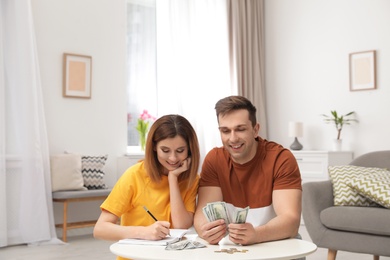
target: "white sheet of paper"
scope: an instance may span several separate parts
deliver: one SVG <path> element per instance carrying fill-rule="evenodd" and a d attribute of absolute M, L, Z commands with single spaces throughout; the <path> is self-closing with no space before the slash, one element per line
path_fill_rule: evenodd
<path fill-rule="evenodd" d="M 168 244 L 167 243 L 180 241 L 183 236 L 188 232 L 188 229 L 170 229 L 170 236 L 166 236 L 164 239 L 158 240 L 153 240 L 133 239 L 127 239 L 119 240 L 118 243 L 122 244 L 141 245 L 158 245 L 165 246 Z"/>

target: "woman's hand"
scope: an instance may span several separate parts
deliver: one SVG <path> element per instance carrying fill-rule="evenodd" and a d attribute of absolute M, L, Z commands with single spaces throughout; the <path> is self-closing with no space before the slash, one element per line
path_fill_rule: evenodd
<path fill-rule="evenodd" d="M 144 239 L 151 240 L 160 240 L 164 238 L 168 235 L 169 235 L 169 231 L 170 223 L 166 221 L 158 221 L 149 226 L 145 227 L 144 238 Z"/>
<path fill-rule="evenodd" d="M 191 157 L 189 157 L 187 158 L 181 162 L 180 166 L 174 170 L 169 172 L 168 176 L 172 175 L 176 177 L 179 177 L 180 174 L 188 170 L 190 166 L 191 162 Z"/>

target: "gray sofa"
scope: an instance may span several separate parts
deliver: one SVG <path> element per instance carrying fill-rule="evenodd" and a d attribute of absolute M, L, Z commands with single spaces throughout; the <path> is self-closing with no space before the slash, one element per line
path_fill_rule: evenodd
<path fill-rule="evenodd" d="M 328 260 L 335 259 L 338 250 L 359 253 L 372 254 L 376 260 L 381 256 L 390 256 L 390 210 L 382 207 L 364 207 L 342 206 L 334 206 L 333 187 L 331 181 L 325 181 L 303 183 L 302 217 L 307 230 L 313 242 L 319 247 L 328 249 Z M 377 151 L 362 155 L 353 160 L 350 165 L 369 167 L 377 167 L 390 169 L 390 151 Z"/>

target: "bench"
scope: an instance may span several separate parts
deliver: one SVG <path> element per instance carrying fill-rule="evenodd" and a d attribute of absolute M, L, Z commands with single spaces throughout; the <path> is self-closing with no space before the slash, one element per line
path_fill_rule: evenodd
<path fill-rule="evenodd" d="M 95 225 L 97 220 L 85 221 L 76 222 L 68 223 L 67 218 L 68 220 L 68 204 L 72 202 L 80 202 L 102 200 L 106 199 L 111 191 L 111 189 L 99 189 L 95 190 L 91 190 L 71 191 L 57 191 L 52 193 L 53 202 L 59 203 L 63 203 L 63 223 L 54 225 L 58 228 L 62 228 L 62 240 L 67 243 L 67 230 L 71 229 L 80 228 L 91 227 Z"/>

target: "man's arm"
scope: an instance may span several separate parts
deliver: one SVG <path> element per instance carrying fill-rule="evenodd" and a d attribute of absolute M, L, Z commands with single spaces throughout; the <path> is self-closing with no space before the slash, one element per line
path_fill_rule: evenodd
<path fill-rule="evenodd" d="M 198 202 L 195 214 L 194 221 L 194 226 L 199 236 L 211 244 L 217 244 L 226 234 L 226 229 L 227 227 L 223 220 L 217 220 L 212 222 L 208 222 L 208 221 L 204 215 L 202 209 L 206 204 L 211 202 L 222 201 L 223 199 L 221 188 L 219 187 L 205 186 L 207 187 L 199 187 L 198 192 Z"/>
<path fill-rule="evenodd" d="M 249 223 L 241 224 L 229 224 L 229 230 L 230 240 L 235 243 L 246 245 L 268 241 L 278 240 L 297 236 L 300 223 L 301 211 L 301 201 L 302 191 L 297 189 L 287 189 L 285 190 L 273 190 L 273 205 L 276 215 L 276 217 L 271 220 L 265 225 L 254 227 Z"/>

